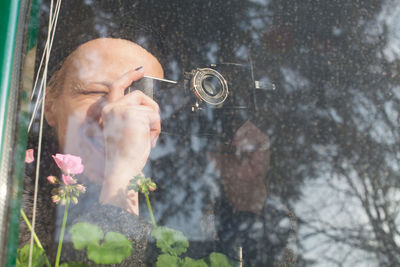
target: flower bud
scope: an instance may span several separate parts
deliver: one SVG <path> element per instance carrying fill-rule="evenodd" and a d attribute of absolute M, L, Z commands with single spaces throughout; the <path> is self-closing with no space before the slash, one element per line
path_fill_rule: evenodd
<path fill-rule="evenodd" d="M 150 183 L 149 186 L 149 190 L 152 192 L 156 190 L 156 184 L 154 183 Z"/>
<path fill-rule="evenodd" d="M 52 202 L 56 204 L 58 204 L 61 199 L 60 200 L 60 196 L 56 195 L 54 195 L 50 198 L 52 198 Z"/>
<path fill-rule="evenodd" d="M 50 175 L 52 176 L 48 176 L 46 179 L 52 184 L 54 184 L 58 183 L 58 181 L 57 177 Z"/>
<path fill-rule="evenodd" d="M 77 204 L 78 203 L 78 199 L 74 196 L 72 196 L 71 199 L 74 204 Z"/>
<path fill-rule="evenodd" d="M 76 187 L 76 188 L 79 192 L 84 193 L 86 192 L 86 187 L 81 184 L 77 184 Z"/>

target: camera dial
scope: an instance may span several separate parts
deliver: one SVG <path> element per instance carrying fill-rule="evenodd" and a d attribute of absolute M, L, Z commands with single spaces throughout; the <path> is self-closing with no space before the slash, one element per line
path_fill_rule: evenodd
<path fill-rule="evenodd" d="M 193 78 L 191 80 L 191 89 L 198 99 L 212 105 L 219 105 L 223 103 L 226 99 L 229 93 L 228 88 L 227 82 L 223 76 L 217 71 L 213 69 L 209 68 L 198 68 L 192 71 Z"/>

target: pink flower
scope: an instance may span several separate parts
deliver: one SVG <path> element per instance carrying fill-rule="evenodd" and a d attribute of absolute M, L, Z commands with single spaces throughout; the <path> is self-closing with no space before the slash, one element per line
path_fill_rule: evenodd
<path fill-rule="evenodd" d="M 26 150 L 25 159 L 25 163 L 32 163 L 34 160 L 34 150 L 32 149 L 28 149 Z"/>
<path fill-rule="evenodd" d="M 57 177 L 53 176 L 48 176 L 47 179 L 51 184 L 55 184 L 59 182 L 58 181 Z"/>
<path fill-rule="evenodd" d="M 74 180 L 70 175 L 66 175 L 62 174 L 62 179 L 65 185 L 69 185 L 76 184 L 75 178 Z"/>
<path fill-rule="evenodd" d="M 69 154 L 63 155 L 65 154 L 58 154 L 54 155 L 52 156 L 55 161 L 57 165 L 64 173 L 68 174 L 68 177 L 71 173 L 73 175 L 82 173 L 84 169 L 84 166 L 82 165 L 82 161 L 80 157 L 71 155 Z M 63 178 L 64 180 L 64 175 Z"/>

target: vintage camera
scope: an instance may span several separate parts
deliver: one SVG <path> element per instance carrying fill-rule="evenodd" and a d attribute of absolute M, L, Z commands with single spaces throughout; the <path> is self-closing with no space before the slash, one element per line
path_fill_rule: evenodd
<path fill-rule="evenodd" d="M 216 135 L 223 139 L 230 140 L 234 132 L 247 120 L 257 107 L 256 103 L 257 93 L 260 89 L 267 90 L 274 90 L 275 86 L 270 83 L 261 83 L 254 80 L 252 69 L 250 65 L 230 63 L 222 63 L 196 68 L 183 74 L 183 79 L 179 81 L 174 81 L 146 76 L 140 80 L 135 82 L 127 89 L 126 93 L 136 90 L 140 90 L 154 99 L 160 106 L 162 122 L 162 128 L 164 133 L 184 135 L 190 134 L 199 136 Z"/>

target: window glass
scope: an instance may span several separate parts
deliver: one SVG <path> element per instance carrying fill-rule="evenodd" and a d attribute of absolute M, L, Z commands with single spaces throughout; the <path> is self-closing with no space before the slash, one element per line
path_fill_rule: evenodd
<path fill-rule="evenodd" d="M 40 150 L 39 188 L 34 202 L 36 163 L 27 163 L 24 183 L 23 208 L 29 220 L 33 220 L 33 201 L 36 207 L 35 230 L 50 262 L 80 262 L 102 264 L 118 263 L 124 266 L 304 266 L 399 266 L 399 219 L 397 207 L 399 199 L 399 86 L 400 4 L 395 1 L 284 1 L 262 0 L 224 1 L 123 1 L 63 1 L 57 13 L 57 2 L 42 1 L 35 71 L 40 77 L 36 90 L 43 80 L 47 86 L 41 127 L 41 106 L 33 116 L 33 123 L 29 133 L 28 148 L 33 148 L 36 161 Z M 21 219 L 19 247 L 29 244 L 31 237 L 25 222 Z M 46 76 L 39 67 L 47 44 L 52 45 Z M 49 16 L 57 17 L 54 39 L 48 41 Z M 31 111 L 44 94 L 35 90 Z"/>

